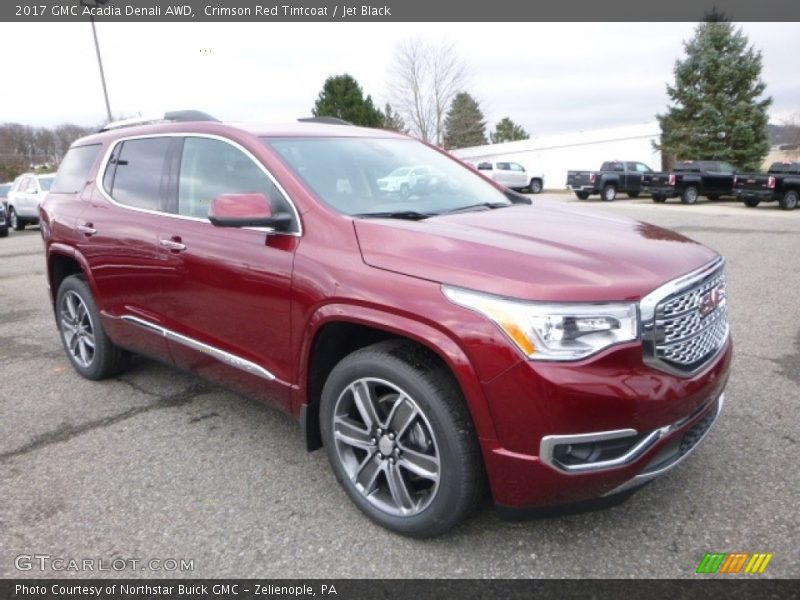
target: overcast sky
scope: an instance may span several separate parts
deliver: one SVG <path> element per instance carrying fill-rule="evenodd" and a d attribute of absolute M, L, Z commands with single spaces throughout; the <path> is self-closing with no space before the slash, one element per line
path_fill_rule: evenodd
<path fill-rule="evenodd" d="M 203 110 L 225 120 L 277 122 L 308 115 L 326 77 L 347 72 L 354 76 L 380 106 L 391 96 L 389 82 L 396 45 L 415 35 L 431 41 L 451 41 L 469 69 L 469 91 L 478 99 L 490 125 L 507 114 L 534 135 L 649 122 L 666 106 L 665 82 L 672 81 L 673 62 L 684 55 L 682 42 L 692 36 L 694 23 L 599 23 L 439 24 L 415 23 L 217 23 L 157 24 L 99 23 L 97 27 L 114 116 L 155 115 L 168 110 L 188 108 Z M 105 111 L 89 22 L 85 23 L 0 23 L 0 52 L 4 85 L 0 97 L 0 120 L 48 126 L 66 122 L 90 125 L 105 122 Z M 763 78 L 774 101 L 770 121 L 780 123 L 800 110 L 800 78 L 796 72 L 800 23 L 746 23 L 741 25 L 752 43 L 763 52 Z"/>

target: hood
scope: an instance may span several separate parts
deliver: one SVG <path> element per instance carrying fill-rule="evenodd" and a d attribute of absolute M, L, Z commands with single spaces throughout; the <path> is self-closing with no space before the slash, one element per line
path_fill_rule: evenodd
<path fill-rule="evenodd" d="M 555 204 L 544 207 L 521 206 L 440 216 L 420 221 L 388 219 L 357 219 L 354 224 L 363 259 L 370 266 L 428 280 L 505 296 L 530 300 L 579 301 L 637 300 L 664 283 L 705 265 L 718 256 L 714 251 L 677 233 L 652 225 L 627 219 L 597 215 Z"/>

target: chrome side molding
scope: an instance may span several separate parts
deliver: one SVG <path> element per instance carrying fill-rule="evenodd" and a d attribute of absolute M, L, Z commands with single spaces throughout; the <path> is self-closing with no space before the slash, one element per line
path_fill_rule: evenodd
<path fill-rule="evenodd" d="M 252 362 L 220 349 L 183 335 L 146 320 L 130 315 L 125 315 L 120 318 L 125 321 L 140 327 L 184 346 L 208 355 L 228 365 L 270 381 L 275 381 L 276 377 L 273 373 Z"/>

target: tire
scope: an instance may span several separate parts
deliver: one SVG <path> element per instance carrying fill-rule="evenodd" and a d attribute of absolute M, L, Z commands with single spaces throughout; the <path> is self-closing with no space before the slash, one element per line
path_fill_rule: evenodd
<path fill-rule="evenodd" d="M 17 214 L 14 208 L 10 206 L 9 211 L 9 222 L 12 228 L 16 231 L 21 231 L 25 229 L 25 223 L 22 219 L 18 218 Z"/>
<path fill-rule="evenodd" d="M 616 197 L 617 190 L 615 185 L 611 184 L 607 184 L 603 189 L 602 194 L 602 200 L 608 202 L 614 201 Z"/>
<path fill-rule="evenodd" d="M 72 365 L 79 374 L 88 379 L 99 380 L 114 376 L 123 370 L 127 363 L 127 354 L 114 345 L 103 330 L 99 312 L 89 287 L 82 275 L 75 275 L 65 278 L 59 287 L 56 299 L 56 320 L 63 346 Z"/>
<path fill-rule="evenodd" d="M 746 206 L 750 208 L 754 208 L 758 206 L 760 204 L 760 200 L 756 198 L 745 198 L 743 201 Z"/>
<path fill-rule="evenodd" d="M 665 203 L 666 199 L 666 197 L 661 195 L 653 194 L 652 197 L 652 201 L 656 203 Z"/>
<path fill-rule="evenodd" d="M 790 191 L 785 192 L 783 196 L 779 201 L 780 208 L 784 210 L 794 210 L 798 205 L 799 196 L 797 191 L 793 190 L 788 190 Z"/>
<path fill-rule="evenodd" d="M 715 201 L 719 200 L 720 196 L 719 194 L 710 194 L 705 197 L 710 201 Z"/>
<path fill-rule="evenodd" d="M 640 192 L 636 191 L 634 192 L 627 192 L 627 196 L 632 199 L 638 198 L 640 194 Z"/>
<path fill-rule="evenodd" d="M 424 348 L 402 340 L 391 340 L 361 349 L 347 356 L 333 369 L 324 386 L 320 403 L 320 424 L 323 442 L 336 478 L 357 507 L 379 525 L 401 534 L 419 538 L 438 535 L 459 523 L 475 508 L 483 496 L 484 476 L 477 438 L 464 399 L 450 372 Z"/>
<path fill-rule="evenodd" d="M 685 204 L 695 204 L 697 200 L 698 196 L 698 189 L 694 186 L 687 186 L 681 196 L 681 202 Z"/>
<path fill-rule="evenodd" d="M 3 226 L 5 227 L 0 228 L 0 238 L 4 238 L 9 236 L 9 230 L 8 226 Z"/>
<path fill-rule="evenodd" d="M 575 194 L 577 198 L 581 200 L 585 200 L 588 199 L 590 194 L 587 192 L 580 191 L 576 191 Z"/>
<path fill-rule="evenodd" d="M 541 179 L 535 178 L 530 180 L 529 189 L 530 193 L 537 194 L 541 193 L 543 188 Z"/>

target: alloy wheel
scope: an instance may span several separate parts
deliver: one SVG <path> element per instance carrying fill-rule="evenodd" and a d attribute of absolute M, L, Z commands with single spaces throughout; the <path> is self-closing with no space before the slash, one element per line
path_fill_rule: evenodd
<path fill-rule="evenodd" d="M 88 310 L 82 298 L 75 292 L 71 290 L 63 295 L 59 309 L 59 316 L 62 334 L 67 349 L 74 361 L 82 367 L 87 368 L 92 364 L 95 354 L 95 328 Z"/>
<path fill-rule="evenodd" d="M 419 406 L 409 394 L 390 382 L 375 378 L 361 378 L 348 385 L 337 399 L 333 413 L 333 430 L 337 457 L 353 485 L 370 504 L 389 514 L 406 517 L 418 514 L 426 509 L 435 497 L 440 484 L 441 466 L 438 445 L 432 428 Z"/>

